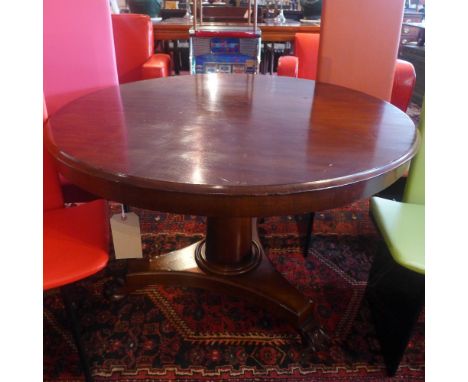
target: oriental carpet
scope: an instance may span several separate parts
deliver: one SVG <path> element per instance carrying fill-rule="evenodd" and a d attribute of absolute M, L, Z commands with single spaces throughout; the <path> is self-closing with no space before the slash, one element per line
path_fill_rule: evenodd
<path fill-rule="evenodd" d="M 318 352 L 305 350 L 295 329 L 267 311 L 241 299 L 199 289 L 151 285 L 116 302 L 105 297 L 105 290 L 112 281 L 112 276 L 125 270 L 125 260 L 112 260 L 105 270 L 90 278 L 77 283 L 73 291 L 83 332 L 83 339 L 96 381 L 295 381 L 424 381 L 424 312 L 420 318 L 396 377 L 387 378 L 370 314 L 364 295 L 368 273 L 380 239 L 369 217 L 367 199 L 342 208 L 316 214 L 313 240 L 307 257 L 303 258 L 300 229 L 301 216 L 268 217 L 259 223 L 260 238 L 271 261 L 287 280 L 315 302 L 315 317 L 332 339 L 328 349 Z M 57 289 L 44 293 L 44 381 L 83 381 L 78 357 L 66 319 L 60 294 Z M 205 227 L 205 218 L 152 212 L 133 208 L 140 217 L 144 256 L 161 254 L 187 245 L 202 238 Z M 119 205 L 110 202 L 110 213 L 118 213 Z"/>

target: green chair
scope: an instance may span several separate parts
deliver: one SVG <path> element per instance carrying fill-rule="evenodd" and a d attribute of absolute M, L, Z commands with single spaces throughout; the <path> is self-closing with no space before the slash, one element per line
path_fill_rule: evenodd
<path fill-rule="evenodd" d="M 388 373 L 393 376 L 397 370 L 419 315 L 424 304 L 425 278 L 424 242 L 425 196 L 424 186 L 425 180 L 424 119 L 424 104 L 419 127 L 421 142 L 418 154 L 412 161 L 402 202 L 375 197 L 371 198 L 371 212 L 375 222 L 385 242 L 375 259 L 370 273 L 366 294 L 374 320 L 377 334 L 381 347 Z"/>

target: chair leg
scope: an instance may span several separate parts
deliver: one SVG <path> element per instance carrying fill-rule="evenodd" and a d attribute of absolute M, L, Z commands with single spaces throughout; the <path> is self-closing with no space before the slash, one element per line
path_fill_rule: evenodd
<path fill-rule="evenodd" d="M 391 376 L 395 375 L 424 303 L 425 280 L 424 276 L 402 267 L 393 260 L 386 247 L 382 245 L 381 251 L 377 254 L 371 269 L 366 294 L 374 321 L 377 336 L 380 343 L 388 374 Z"/>
<path fill-rule="evenodd" d="M 71 325 L 72 333 L 78 352 L 82 369 L 85 377 L 85 382 L 93 382 L 94 380 L 91 373 L 88 360 L 86 356 L 83 343 L 81 339 L 81 331 L 78 320 L 76 314 L 76 305 L 70 297 L 69 290 L 69 286 L 65 286 L 60 289 L 66 312 L 69 321 Z"/>
<path fill-rule="evenodd" d="M 401 201 L 402 201 L 407 178 L 405 177 L 401 177 L 394 183 L 390 186 L 378 193 L 376 196 L 392 200 Z"/>
<path fill-rule="evenodd" d="M 179 75 L 180 73 L 181 64 L 180 53 L 178 45 L 178 40 L 173 40 L 173 49 L 174 67 L 175 75 Z"/>
<path fill-rule="evenodd" d="M 112 272 L 112 278 L 104 283 L 103 288 L 103 296 L 107 299 L 111 301 L 117 301 L 121 300 L 127 296 L 126 285 L 126 277 L 128 269 L 128 263 L 124 260 L 126 265 L 120 270 L 116 270 Z M 122 262 L 122 260 L 113 260 L 115 261 Z"/>
<path fill-rule="evenodd" d="M 266 45 L 263 41 L 262 44 L 261 56 L 260 67 L 260 73 L 264 75 L 265 73 L 266 75 L 266 65 L 267 57 L 266 53 L 267 49 Z"/>
<path fill-rule="evenodd" d="M 315 214 L 316 213 L 312 212 L 308 214 L 307 219 L 308 217 L 307 224 L 307 228 L 305 241 L 304 250 L 304 257 L 307 257 L 309 248 L 310 248 L 311 243 L 312 239 L 312 235 L 313 225 Z"/>
<path fill-rule="evenodd" d="M 298 222 L 298 226 L 299 236 L 305 238 L 302 240 L 303 246 L 303 256 L 306 257 L 312 241 L 312 235 L 313 223 L 315 214 L 316 213 L 312 212 L 301 216 L 303 217 L 298 219 L 296 216 L 296 221 Z"/>
<path fill-rule="evenodd" d="M 270 75 L 273 75 L 274 69 L 274 62 L 275 58 L 274 47 L 274 43 L 272 43 L 272 45 L 270 53 L 270 66 L 269 71 Z"/>

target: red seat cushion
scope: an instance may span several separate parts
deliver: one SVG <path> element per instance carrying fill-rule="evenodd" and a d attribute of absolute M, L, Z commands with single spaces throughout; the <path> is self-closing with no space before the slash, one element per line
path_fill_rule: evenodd
<path fill-rule="evenodd" d="M 141 69 L 141 79 L 146 80 L 144 79 L 160 78 L 167 77 L 170 73 L 170 69 L 171 59 L 169 55 L 167 54 L 158 53 L 151 56 L 143 65 Z"/>
<path fill-rule="evenodd" d="M 99 271 L 105 267 L 108 261 L 108 231 L 106 203 L 101 199 L 75 207 L 44 211 L 44 228 L 43 285 L 44 290 L 57 287 L 74 282 L 89 276 Z"/>

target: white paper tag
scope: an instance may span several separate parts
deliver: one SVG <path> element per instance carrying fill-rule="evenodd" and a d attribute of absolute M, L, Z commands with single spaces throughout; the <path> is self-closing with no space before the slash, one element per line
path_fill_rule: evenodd
<path fill-rule="evenodd" d="M 122 214 L 117 214 L 113 215 L 110 220 L 115 255 L 116 259 L 137 258 L 143 258 L 142 251 L 141 236 L 139 218 L 135 213 L 131 212 L 125 214 L 126 218 L 122 220 Z"/>

